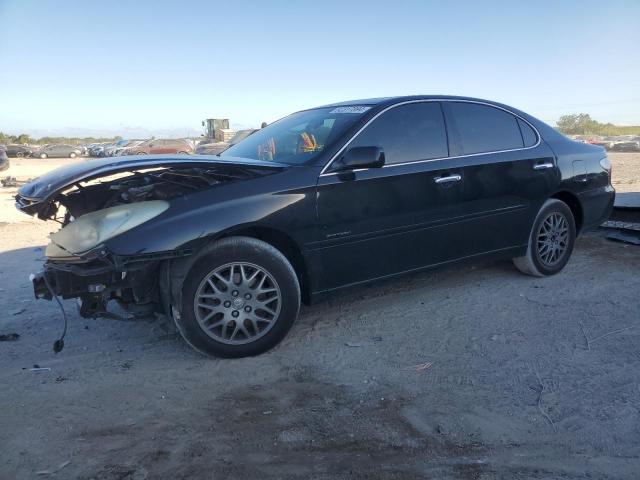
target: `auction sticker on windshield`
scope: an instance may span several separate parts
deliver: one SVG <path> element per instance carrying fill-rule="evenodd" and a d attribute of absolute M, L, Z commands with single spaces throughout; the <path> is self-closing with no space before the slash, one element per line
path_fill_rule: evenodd
<path fill-rule="evenodd" d="M 329 112 L 330 114 L 343 113 L 359 114 L 363 113 L 367 111 L 372 107 L 368 106 L 345 106 L 343 107 L 338 107 L 334 109 Z"/>

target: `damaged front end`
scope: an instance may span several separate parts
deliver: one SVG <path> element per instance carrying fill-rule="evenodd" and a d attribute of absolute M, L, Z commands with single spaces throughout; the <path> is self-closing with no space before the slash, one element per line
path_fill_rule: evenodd
<path fill-rule="evenodd" d="M 158 282 L 161 259 L 123 258 L 112 254 L 101 246 L 84 255 L 76 257 L 49 259 L 44 263 L 44 270 L 31 277 L 36 298 L 51 300 L 54 294 L 63 298 L 77 298 L 80 315 L 87 318 L 107 315 L 107 303 L 111 300 L 115 300 L 126 310 L 134 316 L 146 316 L 155 312 L 163 312 L 161 300 L 159 296 Z M 180 256 L 182 252 L 177 252 L 172 256 Z"/>
<path fill-rule="evenodd" d="M 170 307 L 165 284 L 161 280 L 167 260 L 189 256 L 193 252 L 190 247 L 159 250 L 135 247 L 133 252 L 114 251 L 110 244 L 115 239 L 126 244 L 129 237 L 123 236 L 128 232 L 143 246 L 146 234 L 150 243 L 159 233 L 136 233 L 136 228 L 171 215 L 184 215 L 188 198 L 218 186 L 265 175 L 275 170 L 270 166 L 197 160 L 150 158 L 130 160 L 125 158 L 122 162 L 111 163 L 100 160 L 73 166 L 51 172 L 22 187 L 16 197 L 16 207 L 26 213 L 60 223 L 63 227 L 51 235 L 46 250 L 47 259 L 41 272 L 31 275 L 36 298 L 51 300 L 56 296 L 66 299 L 77 298 L 80 314 L 85 317 L 106 316 L 108 301 L 115 300 L 133 316 L 146 316 L 155 312 L 167 314 Z M 170 211 L 176 200 L 180 201 L 178 213 Z"/>

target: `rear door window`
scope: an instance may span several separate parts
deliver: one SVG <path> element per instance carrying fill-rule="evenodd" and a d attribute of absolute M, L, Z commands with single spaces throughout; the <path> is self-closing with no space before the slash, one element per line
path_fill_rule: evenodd
<path fill-rule="evenodd" d="M 448 102 L 448 108 L 451 115 L 453 129 L 457 134 L 457 144 L 461 154 L 471 154 L 482 153 L 523 148 L 524 144 L 519 125 L 515 116 L 503 110 L 486 105 L 462 102 Z"/>
<path fill-rule="evenodd" d="M 373 146 L 383 147 L 386 164 L 391 164 L 447 157 L 448 155 L 447 136 L 441 107 L 438 102 L 423 102 L 407 104 L 392 108 L 378 117 L 359 134 L 348 147 Z"/>

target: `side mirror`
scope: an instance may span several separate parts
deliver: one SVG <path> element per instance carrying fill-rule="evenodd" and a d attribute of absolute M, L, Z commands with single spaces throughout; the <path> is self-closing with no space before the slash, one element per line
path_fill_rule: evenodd
<path fill-rule="evenodd" d="M 379 147 L 370 146 L 372 147 L 355 147 L 346 151 L 337 163 L 336 170 L 343 171 L 365 168 L 381 168 L 385 163 L 385 155 L 383 149 Z"/>

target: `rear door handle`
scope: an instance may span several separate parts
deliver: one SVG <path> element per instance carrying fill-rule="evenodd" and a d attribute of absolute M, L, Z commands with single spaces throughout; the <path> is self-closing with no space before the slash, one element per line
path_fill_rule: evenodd
<path fill-rule="evenodd" d="M 461 181 L 460 180 L 462 179 L 461 175 L 457 174 L 453 175 L 452 175 L 440 177 L 435 177 L 434 180 L 436 184 L 442 184 Z"/>
<path fill-rule="evenodd" d="M 538 163 L 533 166 L 533 169 L 536 170 L 540 170 L 552 168 L 554 167 L 554 164 L 550 162 L 546 162 L 542 163 Z"/>

